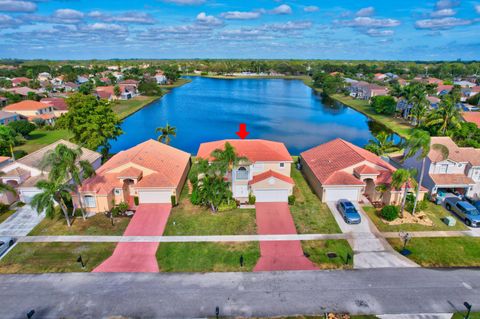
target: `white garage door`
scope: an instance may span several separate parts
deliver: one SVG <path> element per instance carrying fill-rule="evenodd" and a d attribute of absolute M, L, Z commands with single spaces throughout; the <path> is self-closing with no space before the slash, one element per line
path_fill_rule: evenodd
<path fill-rule="evenodd" d="M 25 203 L 30 203 L 33 198 L 35 195 L 40 193 L 40 191 L 38 190 L 21 190 L 19 196 L 21 201 Z"/>
<path fill-rule="evenodd" d="M 172 191 L 162 190 L 156 190 L 148 191 L 144 190 L 140 191 L 139 189 L 138 193 L 139 197 L 139 202 L 140 204 L 145 203 L 171 203 L 171 199 Z"/>
<path fill-rule="evenodd" d="M 352 201 L 358 201 L 359 194 L 360 190 L 357 188 L 343 188 L 345 189 L 339 188 L 332 188 L 330 189 L 326 189 L 324 195 L 325 193 L 325 197 L 324 201 L 328 202 L 329 201 L 337 201 L 340 199 L 346 199 Z"/>
<path fill-rule="evenodd" d="M 281 189 L 279 190 L 254 190 L 254 194 L 256 198 L 256 202 L 287 202 L 288 200 L 288 190 L 285 190 Z"/>

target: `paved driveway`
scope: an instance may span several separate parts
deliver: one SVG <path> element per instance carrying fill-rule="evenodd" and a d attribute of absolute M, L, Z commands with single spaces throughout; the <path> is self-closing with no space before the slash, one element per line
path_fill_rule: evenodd
<path fill-rule="evenodd" d="M 39 214 L 29 205 L 25 205 L 17 209 L 15 213 L 8 218 L 2 223 L 0 225 L 0 236 L 10 236 L 12 237 L 25 236 L 39 223 L 45 218 L 45 214 Z"/>
<path fill-rule="evenodd" d="M 332 202 L 328 202 L 327 204 L 343 233 L 352 235 L 353 239 L 348 240 L 354 252 L 354 268 L 360 269 L 367 268 L 409 267 L 418 267 L 418 265 L 396 252 L 382 236 L 380 236 L 378 230 L 358 204 L 355 204 L 361 216 L 362 220 L 360 224 L 354 225 L 350 225 L 345 222 L 336 207 L 336 203 Z"/>
<path fill-rule="evenodd" d="M 308 259 L 304 255 L 300 240 L 293 240 L 289 241 L 260 241 L 260 248 L 261 256 L 253 271 L 268 271 L 291 270 L 313 270 L 318 268 Z M 296 229 L 287 203 L 274 202 L 276 203 L 256 203 L 256 218 L 258 233 L 262 235 L 273 234 L 296 234 Z"/>
<path fill-rule="evenodd" d="M 159 243 L 157 242 L 145 243 L 124 242 L 118 243 L 111 257 L 110 257 L 92 271 L 95 272 L 158 272 L 159 269 L 156 257 L 156 253 Z M 162 235 L 171 210 L 171 204 L 141 204 L 137 209 L 123 236 L 160 236 Z"/>

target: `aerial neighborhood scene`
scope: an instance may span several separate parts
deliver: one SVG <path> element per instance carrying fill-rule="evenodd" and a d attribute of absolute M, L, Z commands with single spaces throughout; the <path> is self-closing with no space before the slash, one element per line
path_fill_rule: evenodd
<path fill-rule="evenodd" d="M 173 318 L 480 319 L 480 2 L 460 0 L 403 1 L 284 1 L 164 0 L 120 1 L 0 0 L 0 318 Z"/>

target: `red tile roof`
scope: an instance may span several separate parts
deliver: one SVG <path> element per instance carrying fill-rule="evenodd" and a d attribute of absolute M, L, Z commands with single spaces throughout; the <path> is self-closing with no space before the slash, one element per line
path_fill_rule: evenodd
<path fill-rule="evenodd" d="M 66 111 L 68 110 L 68 106 L 64 98 L 54 97 L 50 97 L 52 98 L 42 98 L 40 101 L 40 102 L 48 105 L 53 107 L 55 109 L 61 111 Z"/>
<path fill-rule="evenodd" d="M 197 156 L 201 158 L 212 160 L 211 153 L 217 149 L 223 149 L 226 142 L 230 143 L 235 149 L 238 155 L 244 157 L 248 158 L 249 161 L 254 162 L 261 162 L 278 161 L 293 162 L 293 160 L 284 144 L 280 142 L 269 141 L 267 140 L 255 139 L 257 140 L 223 140 L 210 142 L 201 144 L 198 151 Z"/>
<path fill-rule="evenodd" d="M 463 117 L 465 121 L 476 124 L 479 129 L 480 127 L 480 112 L 464 112 L 463 114 L 462 112 L 462 117 Z"/>
<path fill-rule="evenodd" d="M 353 176 L 353 175 L 343 171 L 336 171 L 331 174 L 322 184 L 323 185 L 357 185 L 361 186 L 366 184 Z"/>
<path fill-rule="evenodd" d="M 31 79 L 24 77 L 16 77 L 18 78 L 14 78 L 10 81 L 14 84 L 19 84 L 24 83 L 22 82 L 28 83 L 32 80 Z"/>
<path fill-rule="evenodd" d="M 447 158 L 458 163 L 470 163 L 474 166 L 480 166 L 480 150 L 472 147 L 461 147 L 457 146 L 455 142 L 449 137 L 431 137 L 431 146 L 432 146 L 428 155 L 432 162 L 439 162 L 444 160 L 444 156 L 440 150 L 434 149 L 433 145 L 438 144 L 445 146 L 449 150 Z"/>
<path fill-rule="evenodd" d="M 281 180 L 290 184 L 295 184 L 292 178 L 271 170 L 270 170 L 263 173 L 253 176 L 252 180 L 250 182 L 249 180 L 249 185 L 255 184 L 259 182 L 267 179 L 273 177 Z"/>
<path fill-rule="evenodd" d="M 460 186 L 467 185 L 474 185 L 475 181 L 469 177 L 463 174 L 430 174 L 430 176 L 437 186 L 438 185 L 446 185 L 444 186 L 452 185 L 456 185 Z"/>
<path fill-rule="evenodd" d="M 354 170 L 357 174 L 362 175 L 379 175 L 380 173 L 378 170 L 370 166 L 364 164 L 360 166 L 355 168 Z"/>
<path fill-rule="evenodd" d="M 49 107 L 43 103 L 37 101 L 29 100 L 25 100 L 20 102 L 11 104 L 3 108 L 4 111 L 13 111 L 11 112 L 20 111 L 24 111 L 28 110 L 29 111 L 33 111 L 43 109 Z"/>
<path fill-rule="evenodd" d="M 126 172 L 130 173 L 138 169 L 142 171 L 143 176 L 135 186 L 138 188 L 168 188 L 177 187 L 181 181 L 183 174 L 189 163 L 190 159 L 190 154 L 167 145 L 153 140 L 149 140 L 134 147 L 119 153 L 114 156 L 97 170 L 96 175 L 83 183 L 81 190 L 103 194 L 109 194 L 114 188 L 124 186 L 120 179 Z M 115 169 L 124 165 L 128 167 L 120 172 L 114 172 Z M 129 169 L 134 167 L 134 170 Z"/>

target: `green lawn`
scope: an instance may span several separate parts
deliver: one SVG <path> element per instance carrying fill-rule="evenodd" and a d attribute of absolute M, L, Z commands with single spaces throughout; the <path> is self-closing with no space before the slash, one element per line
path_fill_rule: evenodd
<path fill-rule="evenodd" d="M 344 264 L 349 253 L 353 257 L 353 252 L 350 246 L 346 240 L 325 240 L 323 241 L 317 240 L 315 241 L 302 241 L 302 247 L 305 254 L 307 254 L 309 259 L 314 263 L 321 269 L 352 268 L 353 264 L 353 260 L 350 259 L 348 265 Z M 336 253 L 339 257 L 331 259 L 326 256 L 327 252 L 332 252 Z"/>
<path fill-rule="evenodd" d="M 67 130 L 51 130 L 51 131 L 40 129 L 38 129 L 31 132 L 29 138 L 25 144 L 18 146 L 14 148 L 15 151 L 20 150 L 27 151 L 25 152 L 29 153 L 33 152 L 43 147 L 53 143 L 61 139 L 68 140 L 73 137 L 72 133 Z"/>
<path fill-rule="evenodd" d="M 112 108 L 117 115 L 118 115 L 120 119 L 124 119 L 147 105 L 160 98 L 159 96 L 138 96 L 128 100 L 120 100 L 112 102 Z"/>
<path fill-rule="evenodd" d="M 412 128 L 406 121 L 386 115 L 378 114 L 371 108 L 368 101 L 354 99 L 350 97 L 339 94 L 335 94 L 330 97 L 342 103 L 351 107 L 383 125 L 404 138 L 408 138 L 411 134 Z"/>
<path fill-rule="evenodd" d="M 229 211 L 213 213 L 205 207 L 192 205 L 189 199 L 188 191 L 188 187 L 186 184 L 181 195 L 179 205 L 172 209 L 164 234 L 165 236 L 192 235 L 233 235 L 256 234 L 256 221 L 254 209 L 236 209 Z"/>
<path fill-rule="evenodd" d="M 15 210 L 9 210 L 1 214 L 0 215 L 0 223 L 4 222 L 6 219 L 15 213 Z"/>
<path fill-rule="evenodd" d="M 131 218 L 123 217 L 114 218 L 114 227 L 111 223 L 111 220 L 102 214 L 97 214 L 83 221 L 82 217 L 75 217 L 72 226 L 68 227 L 64 218 L 59 216 L 53 219 L 46 218 L 37 225 L 29 234 L 31 236 L 41 236 L 64 235 L 122 235 L 124 232 Z"/>
<path fill-rule="evenodd" d="M 480 267 L 480 238 L 466 237 L 445 237 L 441 238 L 412 238 L 406 247 L 413 252 L 408 257 L 417 263 L 424 267 Z M 402 243 L 400 239 L 388 239 L 389 243 L 398 251 L 402 249 Z"/>
<path fill-rule="evenodd" d="M 465 312 L 459 312 L 453 314 L 452 319 L 464 319 L 466 315 L 466 309 Z M 480 312 L 475 312 L 470 314 L 470 319 L 480 319 Z"/>
<path fill-rule="evenodd" d="M 162 85 L 160 85 L 160 87 L 168 90 L 182 86 L 185 84 L 189 83 L 192 81 L 189 79 L 183 78 L 179 78 L 177 81 L 172 84 Z"/>
<path fill-rule="evenodd" d="M 381 232 L 415 231 L 437 231 L 460 230 L 468 230 L 468 229 L 463 222 L 457 219 L 456 225 L 452 227 L 447 226 L 442 220 L 444 218 L 448 216 L 455 216 L 446 210 L 440 205 L 435 205 L 434 203 L 428 202 L 428 208 L 424 211 L 428 216 L 434 225 L 432 226 L 427 226 L 416 224 L 390 225 L 385 224 L 379 216 L 379 211 L 372 207 L 368 206 L 362 207 L 367 214 Z"/>
<path fill-rule="evenodd" d="M 157 259 L 161 271 L 166 272 L 216 272 L 239 271 L 251 271 L 255 265 L 260 255 L 258 242 L 219 243 L 203 242 L 197 243 L 161 243 L 157 252 Z M 244 256 L 244 266 L 240 268 L 240 257 Z"/>
<path fill-rule="evenodd" d="M 57 272 L 89 272 L 111 255 L 116 245 L 115 243 L 18 243 L 0 262 L 0 273 L 34 273 Z M 86 267 L 83 270 L 80 265 L 76 260 L 81 255 Z"/>
<path fill-rule="evenodd" d="M 311 189 L 300 171 L 299 171 L 294 167 L 292 167 L 292 177 L 295 182 L 295 188 L 294 193 L 297 201 L 290 208 L 296 227 L 298 233 L 339 233 L 341 232 L 332 214 L 326 204 L 322 203 L 317 196 Z"/>

